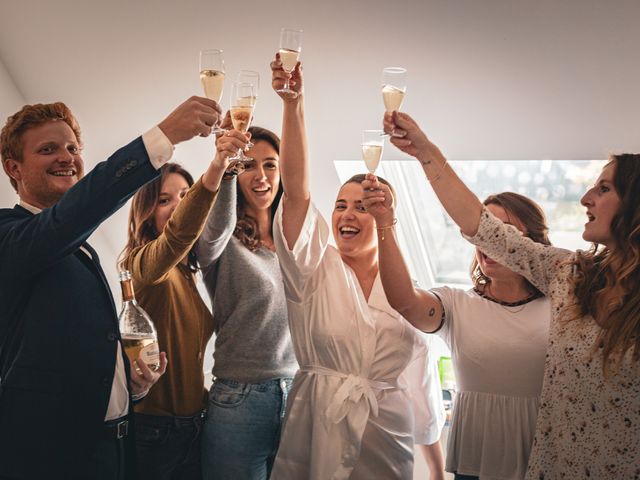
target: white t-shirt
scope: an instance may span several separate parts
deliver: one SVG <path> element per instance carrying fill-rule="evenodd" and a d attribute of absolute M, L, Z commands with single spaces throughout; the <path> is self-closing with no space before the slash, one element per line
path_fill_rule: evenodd
<path fill-rule="evenodd" d="M 441 299 L 445 313 L 444 325 L 438 333 L 450 347 L 458 390 L 455 401 L 447 452 L 446 470 L 460 474 L 478 476 L 482 479 L 524 479 L 532 446 L 542 386 L 550 320 L 549 300 L 542 297 L 520 306 L 508 307 L 482 297 L 473 290 L 467 291 L 446 287 L 430 290 Z"/>

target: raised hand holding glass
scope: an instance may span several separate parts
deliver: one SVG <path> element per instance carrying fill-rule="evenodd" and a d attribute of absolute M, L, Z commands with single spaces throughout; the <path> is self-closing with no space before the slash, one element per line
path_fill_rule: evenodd
<path fill-rule="evenodd" d="M 301 51 L 302 37 L 302 30 L 283 28 L 280 35 L 280 43 L 279 54 L 283 70 L 288 73 L 293 72 L 299 60 L 299 56 Z M 289 81 L 287 80 L 283 88 L 276 91 L 278 92 L 283 93 L 298 93 L 290 89 Z"/>
<path fill-rule="evenodd" d="M 200 51 L 200 78 L 204 91 L 206 97 L 220 104 L 222 98 L 225 75 L 224 63 L 222 55 L 222 50 L 216 49 L 210 49 Z M 221 133 L 225 131 L 217 126 L 212 131 L 212 133 Z"/>

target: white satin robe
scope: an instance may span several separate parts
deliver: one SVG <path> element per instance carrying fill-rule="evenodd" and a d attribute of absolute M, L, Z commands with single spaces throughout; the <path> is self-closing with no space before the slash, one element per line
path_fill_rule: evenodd
<path fill-rule="evenodd" d="M 378 276 L 367 303 L 354 272 L 342 261 L 338 251 L 328 244 L 329 227 L 311 203 L 294 250 L 288 250 L 282 231 L 282 205 L 276 215 L 274 233 L 276 248 L 283 273 L 293 345 L 300 368 L 294 379 L 279 449 L 271 477 L 275 480 L 292 479 L 411 479 L 413 474 L 413 443 L 430 444 L 438 440 L 444 423 L 444 410 L 435 361 L 429 359 L 426 335 L 415 329 L 389 305 Z"/>

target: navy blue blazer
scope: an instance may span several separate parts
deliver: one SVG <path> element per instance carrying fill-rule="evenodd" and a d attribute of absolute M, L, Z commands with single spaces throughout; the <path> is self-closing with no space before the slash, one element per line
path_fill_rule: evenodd
<path fill-rule="evenodd" d="M 117 344 L 120 339 L 116 309 L 112 295 L 96 254 L 85 242 L 98 226 L 125 203 L 138 188 L 160 174 L 151 164 L 142 140 L 138 138 L 101 163 L 69 190 L 55 206 L 34 215 L 18 205 L 12 209 L 0 209 L 0 477 L 33 478 L 83 478 L 84 462 L 100 440 L 115 371 Z M 84 245 L 94 256 L 93 261 L 79 249 Z"/>

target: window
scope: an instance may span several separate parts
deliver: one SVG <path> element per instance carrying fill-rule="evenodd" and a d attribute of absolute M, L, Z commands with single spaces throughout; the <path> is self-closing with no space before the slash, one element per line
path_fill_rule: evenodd
<path fill-rule="evenodd" d="M 398 196 L 397 214 L 398 222 L 397 230 L 401 247 L 413 276 L 423 288 L 445 284 L 453 286 L 470 286 L 469 269 L 474 249 L 461 235 L 458 228 L 444 211 L 429 185 L 418 162 L 414 160 L 398 161 L 388 161 L 381 163 L 377 173 L 388 180 L 396 189 Z M 581 235 L 586 218 L 585 209 L 579 203 L 580 198 L 597 177 L 605 161 L 544 160 L 540 161 L 454 161 L 450 162 L 456 172 L 481 200 L 490 194 L 505 191 L 512 191 L 525 195 L 540 204 L 546 213 L 550 229 L 550 237 L 553 244 L 570 249 L 587 249 L 590 245 L 582 240 Z M 340 180 L 344 183 L 352 174 L 364 172 L 364 164 L 360 161 L 336 161 L 335 166 Z"/>

